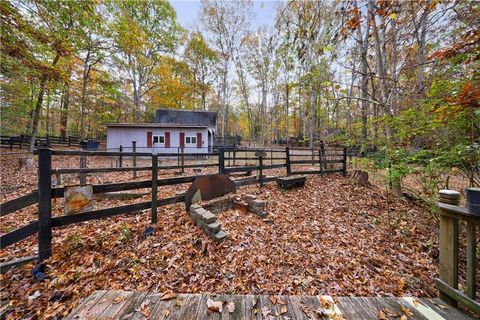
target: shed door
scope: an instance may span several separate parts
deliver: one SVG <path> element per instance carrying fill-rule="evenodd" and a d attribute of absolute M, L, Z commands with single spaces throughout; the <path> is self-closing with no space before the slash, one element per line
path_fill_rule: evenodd
<path fill-rule="evenodd" d="M 185 147 L 185 134 L 184 132 L 180 132 L 180 147 L 183 147 L 181 148 Z"/>
<path fill-rule="evenodd" d="M 165 148 L 170 148 L 170 132 L 165 132 Z"/>
<path fill-rule="evenodd" d="M 202 134 L 203 133 L 199 132 L 197 134 L 197 148 L 201 148 L 202 146 Z"/>
<path fill-rule="evenodd" d="M 152 132 L 147 132 L 147 147 L 151 148 L 152 146 Z"/>

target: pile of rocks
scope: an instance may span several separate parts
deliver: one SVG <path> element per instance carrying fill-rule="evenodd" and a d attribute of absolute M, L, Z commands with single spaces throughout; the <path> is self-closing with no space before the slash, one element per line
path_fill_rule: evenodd
<path fill-rule="evenodd" d="M 248 194 L 239 199 L 235 199 L 235 201 L 234 206 L 239 207 L 237 206 L 242 206 L 242 202 L 247 204 L 246 211 L 249 212 L 253 213 L 263 218 L 268 214 L 264 211 L 265 207 L 265 201 L 263 200 L 257 199 L 255 195 Z"/>
<path fill-rule="evenodd" d="M 236 196 L 232 194 L 217 198 L 201 203 L 193 204 L 190 206 L 189 213 L 192 219 L 196 225 L 204 230 L 206 234 L 216 241 L 221 241 L 227 238 L 228 236 L 221 228 L 221 224 L 217 222 L 216 214 L 226 211 L 233 208 L 240 209 L 246 213 L 249 212 L 253 213 L 263 218 L 266 216 L 265 207 L 265 201 L 259 199 L 254 195 Z"/>
<path fill-rule="evenodd" d="M 204 230 L 206 234 L 216 241 L 221 241 L 227 238 L 227 234 L 221 229 L 221 224 L 216 221 L 217 217 L 211 212 L 206 210 L 201 206 L 197 204 L 190 205 L 189 213 L 196 225 Z"/>

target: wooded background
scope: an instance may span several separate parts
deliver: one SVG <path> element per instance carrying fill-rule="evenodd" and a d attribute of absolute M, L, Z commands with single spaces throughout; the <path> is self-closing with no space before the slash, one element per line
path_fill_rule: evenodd
<path fill-rule="evenodd" d="M 145 1 L 119 0 L 96 1 L 9 0 L 1 2 L 2 135 L 20 134 L 100 137 L 105 134 L 104 122 L 153 122 L 154 112 L 158 107 L 219 111 L 219 135 L 239 135 L 258 144 L 293 141 L 311 147 L 321 138 L 349 145 L 377 146 L 382 152 L 375 165 L 389 168 L 399 177 L 412 168 L 403 165 L 410 162 L 430 167 L 425 175 L 445 173 L 456 165 L 468 176 L 471 184 L 478 184 L 479 138 L 480 3 L 476 1 L 440 1 L 436 0 L 402 1 L 371 0 L 367 1 L 289 1 L 276 3 L 275 25 L 253 28 L 253 3 L 248 1 L 202 1 L 197 21 L 188 30 L 178 24 L 175 10 L 169 2 L 157 0 Z"/>

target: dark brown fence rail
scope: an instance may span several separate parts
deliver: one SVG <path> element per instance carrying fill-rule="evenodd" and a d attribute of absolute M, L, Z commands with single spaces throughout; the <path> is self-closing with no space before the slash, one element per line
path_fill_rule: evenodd
<path fill-rule="evenodd" d="M 5 248 L 38 232 L 38 256 L 39 262 L 51 257 L 52 228 L 60 227 L 92 220 L 102 219 L 122 214 L 126 214 L 150 209 L 151 221 L 154 225 L 157 221 L 157 207 L 185 201 L 183 195 L 162 199 L 158 199 L 158 187 L 189 183 L 193 182 L 199 175 L 187 176 L 163 179 L 158 179 L 158 173 L 162 170 L 178 169 L 195 168 L 218 167 L 219 172 L 228 175 L 235 173 L 258 171 L 258 177 L 248 177 L 234 180 L 238 186 L 258 183 L 262 185 L 267 182 L 275 180 L 278 176 L 264 176 L 264 170 L 286 168 L 286 175 L 299 174 L 309 174 L 339 172 L 346 174 L 346 153 L 344 147 L 342 152 L 333 153 L 323 150 L 301 149 L 255 149 L 251 148 L 229 149 L 220 148 L 214 153 L 185 153 L 181 149 L 180 153 L 154 154 L 146 152 L 96 151 L 70 150 L 56 150 L 42 147 L 35 151 L 38 156 L 38 190 L 13 200 L 0 204 L 0 216 L 4 216 L 31 205 L 38 203 L 38 220 L 1 236 L 0 241 L 0 248 Z M 152 171 L 152 179 L 117 183 L 101 184 L 92 184 L 93 194 L 140 189 L 150 189 L 152 197 L 149 201 L 95 210 L 77 214 L 52 217 L 52 199 L 64 197 L 65 186 L 52 187 L 52 175 L 71 174 L 80 174 L 80 181 L 88 173 L 122 172 L 123 171 Z M 117 158 L 120 167 L 104 168 L 86 168 L 86 158 L 91 156 L 103 156 Z M 79 156 L 81 168 L 72 168 L 52 169 L 52 160 L 53 156 Z M 218 162 L 185 164 L 185 158 L 198 159 L 214 159 L 218 158 Z M 136 158 L 151 158 L 151 166 L 136 166 Z M 177 165 L 161 165 L 162 160 L 158 157 L 177 158 Z M 318 166 L 320 170 L 291 170 L 303 165 L 313 165 Z M 323 167 L 329 164 L 342 164 L 341 168 L 329 170 Z M 133 167 L 121 167 L 128 158 L 132 159 Z"/>
<path fill-rule="evenodd" d="M 73 136 L 60 137 L 62 136 L 52 136 L 48 135 L 46 136 L 37 136 L 35 140 L 35 145 L 38 146 L 66 145 L 71 146 L 80 146 L 80 138 Z M 17 147 L 21 149 L 24 147 L 28 147 L 30 143 L 31 136 L 27 135 L 11 136 L 7 136 L 3 135 L 0 138 L 0 146 L 4 147 L 8 147 L 11 149 Z"/>

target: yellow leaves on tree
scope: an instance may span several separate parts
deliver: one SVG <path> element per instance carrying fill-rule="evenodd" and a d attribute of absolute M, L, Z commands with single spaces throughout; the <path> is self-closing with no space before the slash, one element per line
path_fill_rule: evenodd
<path fill-rule="evenodd" d="M 191 109 L 192 105 L 191 97 L 192 93 L 192 75 L 190 70 L 186 64 L 178 61 L 173 58 L 166 57 L 162 57 L 161 62 L 155 70 L 157 81 L 153 84 L 152 89 L 148 92 L 149 100 L 149 105 L 152 110 L 159 108 L 157 107 L 168 108 L 182 108 Z"/>

